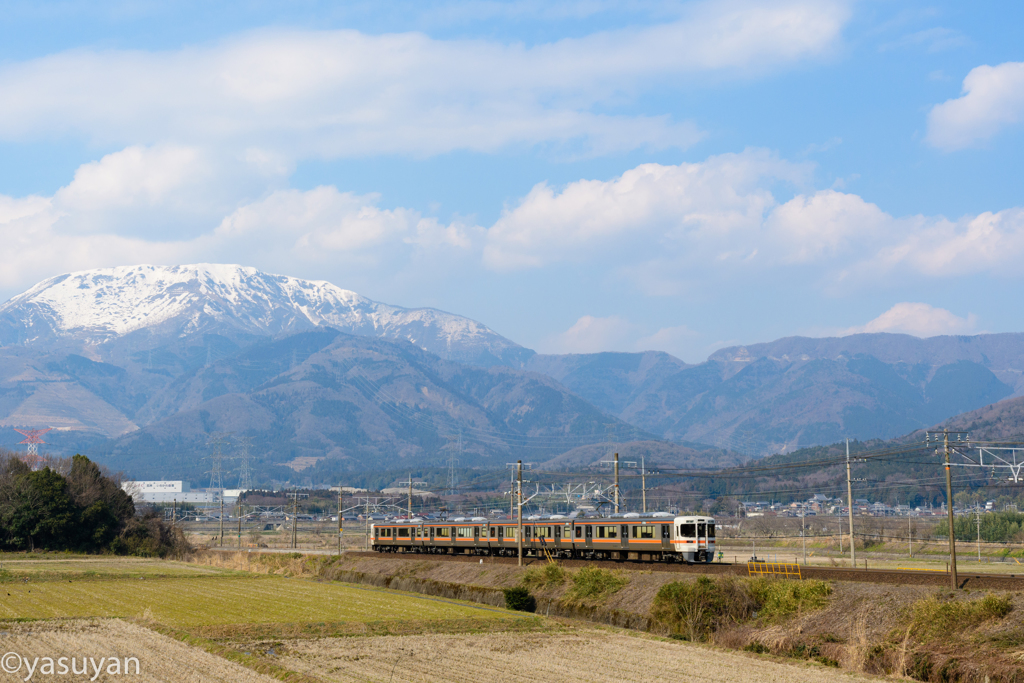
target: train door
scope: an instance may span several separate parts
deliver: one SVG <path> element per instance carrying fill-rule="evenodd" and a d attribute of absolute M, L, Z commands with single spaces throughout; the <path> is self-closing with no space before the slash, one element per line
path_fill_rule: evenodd
<path fill-rule="evenodd" d="M 591 524 L 587 524 L 583 526 L 585 533 L 585 547 L 589 549 L 593 549 L 593 534 L 594 526 Z"/>
<path fill-rule="evenodd" d="M 702 562 L 707 556 L 708 548 L 707 525 L 706 520 L 699 520 L 697 523 L 697 555 L 695 559 Z"/>
<path fill-rule="evenodd" d="M 663 551 L 672 551 L 671 540 L 671 533 L 672 525 L 666 524 L 662 524 L 660 527 L 662 546 Z"/>
<path fill-rule="evenodd" d="M 621 545 L 624 549 L 628 548 L 629 544 L 629 525 L 622 524 L 624 525 L 620 525 L 620 540 Z"/>

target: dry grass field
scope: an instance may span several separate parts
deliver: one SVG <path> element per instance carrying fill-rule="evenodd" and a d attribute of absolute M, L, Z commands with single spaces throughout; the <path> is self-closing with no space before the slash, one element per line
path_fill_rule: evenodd
<path fill-rule="evenodd" d="M 84 676 L 58 676 L 78 680 L 89 680 L 93 675 L 95 666 L 110 667 L 110 657 L 118 658 L 120 666 L 125 658 L 137 657 L 139 675 L 135 675 L 134 663 L 128 662 L 130 674 L 124 677 L 135 681 L 175 683 L 179 682 L 202 683 L 219 681 L 243 683 L 269 683 L 275 679 L 250 670 L 240 665 L 137 625 L 120 620 L 107 619 L 61 620 L 0 625 L 0 652 L 15 653 L 30 660 L 37 658 L 76 657 L 76 662 L 64 662 L 70 670 L 73 665 L 79 671 L 89 665 L 89 673 Z M 0 674 L 4 680 L 25 680 L 28 675 L 25 664 L 21 670 L 12 674 Z M 42 674 L 39 663 L 32 680 L 45 680 L 54 676 Z M 101 674 L 95 680 L 116 680 L 119 676 Z M 92 665 L 82 661 L 82 657 L 92 657 Z"/>
<path fill-rule="evenodd" d="M 814 664 L 784 664 L 758 657 L 629 634 L 615 630 L 581 628 L 552 633 L 433 635 L 297 640 L 275 645 L 276 661 L 283 667 L 331 681 L 383 681 L 417 683 L 452 681 L 471 683 L 486 681 L 573 683 L 584 681 L 595 683 L 700 681 L 730 683 L 817 683 L 870 681 L 875 679 Z M 238 647 L 259 648 L 261 643 L 238 644 Z"/>
<path fill-rule="evenodd" d="M 48 554 L 41 557 L 23 554 L 0 554 L 0 583 L 15 582 L 27 578 L 31 581 L 91 579 L 159 578 L 246 575 L 242 572 L 221 568 L 200 566 L 193 563 L 130 557 L 86 556 L 58 555 L 54 557 Z"/>
<path fill-rule="evenodd" d="M 0 619 L 41 619 L 71 617 L 119 617 L 140 618 L 175 627 L 191 627 L 218 624 L 425 620 L 528 618 L 511 612 L 469 603 L 372 588 L 281 577 L 249 575 L 245 577 L 222 577 L 101 580 L 33 581 L 0 584 Z"/>

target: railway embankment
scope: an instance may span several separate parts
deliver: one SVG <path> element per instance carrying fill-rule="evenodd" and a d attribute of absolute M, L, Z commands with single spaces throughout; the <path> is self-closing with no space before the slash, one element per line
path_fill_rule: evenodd
<path fill-rule="evenodd" d="M 1013 583 L 1008 591 L 1002 586 L 968 585 L 955 593 L 936 581 L 947 578 L 944 573 L 913 572 L 914 581 L 892 572 L 856 570 L 855 581 L 845 580 L 851 569 L 822 569 L 823 577 L 806 576 L 803 581 L 749 579 L 743 566 L 676 567 L 668 572 L 662 567 L 625 568 L 617 563 L 532 562 L 523 567 L 493 558 L 460 561 L 422 556 L 408 557 L 353 553 L 343 557 L 207 552 L 195 557 L 195 561 L 240 569 L 370 585 L 497 606 L 505 605 L 505 588 L 524 587 L 530 591 L 536 613 L 652 632 L 775 657 L 809 659 L 850 670 L 928 681 L 1024 681 L 1024 595 Z"/>

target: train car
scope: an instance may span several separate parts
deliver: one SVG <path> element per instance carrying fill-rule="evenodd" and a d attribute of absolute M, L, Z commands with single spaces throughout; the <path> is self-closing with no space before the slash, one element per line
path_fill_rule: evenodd
<path fill-rule="evenodd" d="M 673 516 L 667 513 L 628 514 L 589 518 L 556 515 L 524 519 L 522 544 L 524 556 L 557 558 L 652 562 L 712 562 L 715 549 L 715 520 L 705 516 Z M 372 526 L 372 546 L 379 552 L 399 552 L 461 554 L 492 556 L 517 556 L 519 544 L 519 524 L 514 520 L 490 520 L 480 517 L 435 521 L 416 518 L 385 521 Z"/>

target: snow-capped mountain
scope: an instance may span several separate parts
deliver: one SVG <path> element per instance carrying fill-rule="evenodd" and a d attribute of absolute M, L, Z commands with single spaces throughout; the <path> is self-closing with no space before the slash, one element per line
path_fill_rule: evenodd
<path fill-rule="evenodd" d="M 199 264 L 174 266 L 139 265 L 81 271 L 49 278 L 0 306 L 0 345 L 49 345 L 64 341 L 96 346 L 143 330 L 162 338 L 231 331 L 256 336 L 269 336 L 328 326 L 350 334 L 406 340 L 443 358 L 490 365 L 497 363 L 518 365 L 533 353 L 473 320 L 434 309 L 409 309 L 376 302 L 325 281 L 308 281 L 236 265 Z"/>

